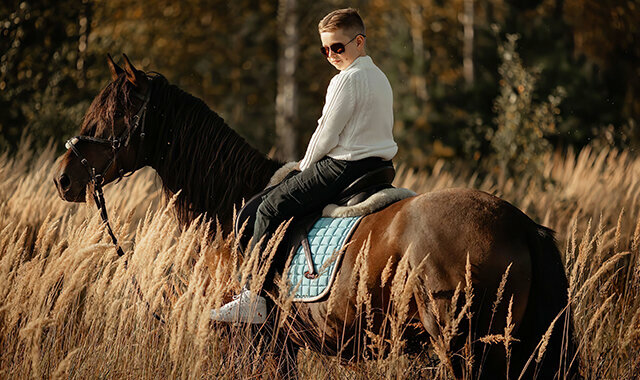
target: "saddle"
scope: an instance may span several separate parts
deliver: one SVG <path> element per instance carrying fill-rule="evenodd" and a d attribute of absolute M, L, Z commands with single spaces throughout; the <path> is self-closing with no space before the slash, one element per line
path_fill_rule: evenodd
<path fill-rule="evenodd" d="M 364 201 L 374 194 L 384 189 L 393 188 L 391 184 L 395 176 L 395 171 L 392 165 L 387 165 L 364 174 L 349 185 L 329 203 L 336 204 L 340 206 L 352 206 Z M 308 233 L 322 214 L 322 208 L 314 213 L 301 217 L 294 218 L 287 231 L 279 249 L 296 250 L 302 243 L 308 268 L 304 276 L 311 280 L 318 276 L 313 260 L 307 237 Z M 276 185 L 269 187 L 252 197 L 239 212 L 236 221 L 234 228 L 236 234 L 239 238 L 240 250 L 244 252 L 252 236 L 257 210 L 262 200 Z M 285 180 L 299 172 L 295 171 L 286 175 Z"/>

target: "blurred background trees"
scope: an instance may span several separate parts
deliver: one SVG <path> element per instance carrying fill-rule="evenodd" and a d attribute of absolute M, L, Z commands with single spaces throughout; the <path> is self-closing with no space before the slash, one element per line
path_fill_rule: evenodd
<path fill-rule="evenodd" d="M 367 26 L 368 53 L 387 75 L 394 90 L 395 135 L 400 147 L 397 160 L 422 168 L 431 166 L 439 159 L 464 160 L 477 167 L 481 165 L 514 172 L 532 169 L 535 157 L 551 149 L 588 144 L 636 149 L 640 143 L 637 123 L 640 118 L 640 3 L 636 0 L 405 0 L 392 2 L 380 0 L 284 0 L 276 1 L 162 0 L 124 1 L 58 0 L 8 1 L 0 3 L 0 150 L 14 150 L 26 131 L 41 145 L 50 139 L 60 143 L 77 131 L 90 100 L 110 81 L 105 56 L 126 52 L 140 69 L 161 72 L 173 83 L 201 98 L 252 144 L 267 153 L 274 146 L 281 158 L 300 158 L 320 115 L 328 82 L 336 72 L 319 53 L 318 21 L 329 11 L 348 5 L 359 9 Z"/>

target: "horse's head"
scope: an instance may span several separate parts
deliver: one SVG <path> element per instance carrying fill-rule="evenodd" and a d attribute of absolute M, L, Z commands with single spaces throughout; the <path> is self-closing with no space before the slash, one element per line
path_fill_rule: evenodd
<path fill-rule="evenodd" d="M 126 173 L 130 173 L 145 165 L 144 155 L 140 148 L 145 134 L 145 118 L 150 95 L 150 80 L 145 73 L 135 68 L 124 54 L 124 69 L 119 66 L 108 55 L 108 63 L 112 76 L 112 81 L 96 96 L 85 115 L 80 134 L 68 140 L 65 145 L 67 150 L 62 157 L 59 170 L 54 176 L 54 181 L 60 195 L 65 201 L 82 202 L 86 199 L 86 189 L 89 184 L 104 185 L 122 177 Z"/>

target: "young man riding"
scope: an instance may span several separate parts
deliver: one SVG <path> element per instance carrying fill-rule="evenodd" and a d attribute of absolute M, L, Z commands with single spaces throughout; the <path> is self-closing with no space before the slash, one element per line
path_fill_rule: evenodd
<path fill-rule="evenodd" d="M 393 139 L 393 100 L 392 89 L 386 76 L 365 52 L 366 33 L 364 24 L 356 9 L 348 8 L 333 11 L 321 20 L 318 27 L 322 43 L 321 52 L 334 67 L 341 71 L 332 78 L 328 88 L 322 114 L 303 158 L 297 168 L 300 172 L 287 178 L 266 195 L 258 208 L 252 241 L 256 243 L 261 239 L 266 242 L 281 223 L 292 217 L 305 215 L 318 210 L 335 199 L 340 192 L 365 173 L 390 163 L 397 151 L 397 146 Z M 260 295 L 254 301 L 249 290 L 244 290 L 235 300 L 211 312 L 211 319 L 234 322 L 263 323 L 266 317 L 266 300 Z M 273 261 L 273 268 L 281 268 L 287 259 L 286 252 L 281 252 Z M 264 284 L 273 280 L 269 275 Z"/>

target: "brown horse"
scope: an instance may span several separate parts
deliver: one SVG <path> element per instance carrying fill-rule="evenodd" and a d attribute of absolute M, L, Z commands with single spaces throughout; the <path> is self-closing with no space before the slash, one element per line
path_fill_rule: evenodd
<path fill-rule="evenodd" d="M 567 310 L 567 280 L 552 231 L 537 224 L 508 202 L 480 191 L 464 189 L 452 189 L 424 194 L 400 201 L 363 219 L 352 237 L 352 244 L 347 248 L 335 283 L 328 298 L 318 302 L 294 304 L 286 346 L 293 358 L 298 347 L 305 345 L 324 354 L 339 355 L 347 361 L 361 359 L 366 337 L 360 326 L 361 313 L 350 282 L 361 246 L 369 239 L 370 248 L 366 263 L 366 285 L 374 315 L 368 330 L 384 337 L 383 322 L 390 305 L 391 282 L 384 279 L 397 272 L 400 265 L 417 272 L 417 281 L 407 294 L 406 350 L 421 349 L 430 342 L 442 338 L 449 309 L 457 286 L 464 286 L 468 259 L 473 290 L 472 323 L 463 323 L 450 345 L 455 357 L 460 357 L 468 335 L 475 355 L 473 377 L 504 378 L 508 369 L 510 377 L 516 378 L 526 366 L 525 377 L 553 378 L 572 373 L 567 368 L 574 352 L 571 319 Z M 233 208 L 263 189 L 272 175 L 281 165 L 251 147 L 200 100 L 186 93 L 157 73 L 150 75 L 136 69 L 125 56 L 124 70 L 108 58 L 113 79 L 94 100 L 85 116 L 80 136 L 71 140 L 54 180 L 62 199 L 75 202 L 84 202 L 88 185 L 93 180 L 106 184 L 147 165 L 155 169 L 167 194 L 178 193 L 177 210 L 181 223 L 188 223 L 200 214 L 217 215 L 225 232 L 232 229 Z M 510 273 L 504 289 L 505 298 L 514 297 L 510 312 L 514 338 L 509 366 L 503 345 L 486 347 L 477 339 L 486 335 L 503 333 L 507 324 L 508 302 L 502 302 L 494 314 L 491 308 L 502 277 L 510 263 Z M 541 364 L 529 360 L 553 320 L 560 315 L 565 315 L 555 326 Z M 453 361 L 456 376 L 461 376 L 463 363 Z M 329 306 L 330 299 L 342 300 Z"/>

